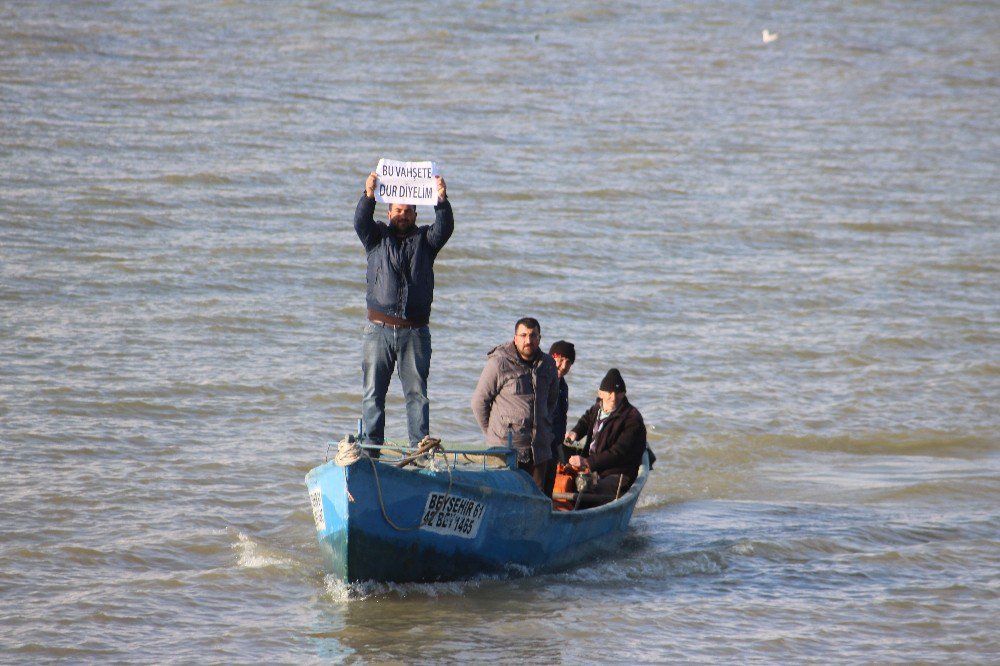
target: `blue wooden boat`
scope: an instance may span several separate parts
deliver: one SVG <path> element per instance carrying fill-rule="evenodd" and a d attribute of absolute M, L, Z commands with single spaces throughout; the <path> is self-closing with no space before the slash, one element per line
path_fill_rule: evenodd
<path fill-rule="evenodd" d="M 516 468 L 511 450 L 504 448 L 447 446 L 417 459 L 418 465 L 400 467 L 384 453 L 377 459 L 364 455 L 349 461 L 330 461 L 311 470 L 305 477 L 313 511 L 324 568 L 343 581 L 424 582 L 465 579 L 484 575 L 531 574 L 567 568 L 617 545 L 626 532 L 634 508 L 649 474 L 648 450 L 632 487 L 618 499 L 599 506 L 568 511 L 554 511 L 552 499 L 542 493 L 527 473 Z M 400 455 L 413 451 L 398 446 Z"/>

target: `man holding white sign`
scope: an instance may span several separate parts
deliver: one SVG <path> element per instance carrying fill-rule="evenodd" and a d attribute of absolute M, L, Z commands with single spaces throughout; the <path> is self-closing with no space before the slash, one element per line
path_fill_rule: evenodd
<path fill-rule="evenodd" d="M 365 191 L 356 208 L 354 227 L 367 252 L 367 323 L 365 327 L 362 364 L 363 375 L 362 413 L 366 444 L 380 445 L 384 442 L 385 398 L 393 371 L 397 368 L 406 401 L 409 444 L 414 446 L 429 433 L 429 405 L 427 387 L 431 355 L 429 323 L 434 284 L 433 265 L 435 258 L 454 232 L 454 221 L 444 179 L 436 173 L 434 162 L 401 162 L 383 159 L 365 181 Z M 421 227 L 416 226 L 416 204 L 433 204 L 435 211 L 435 224 Z M 376 200 L 389 204 L 388 223 L 374 221 Z"/>

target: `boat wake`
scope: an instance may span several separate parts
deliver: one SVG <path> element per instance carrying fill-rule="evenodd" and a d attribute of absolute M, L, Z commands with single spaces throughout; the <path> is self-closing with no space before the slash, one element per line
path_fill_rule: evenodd
<path fill-rule="evenodd" d="M 370 581 L 346 583 L 333 574 L 324 574 L 324 584 L 325 592 L 330 601 L 336 603 L 346 603 L 386 598 L 405 598 L 411 596 L 428 598 L 462 596 L 472 590 L 479 590 L 483 585 L 531 575 L 531 571 L 521 571 L 516 573 L 477 577 L 469 580 L 423 583 L 397 583 Z"/>
<path fill-rule="evenodd" d="M 256 569 L 271 567 L 290 567 L 297 566 L 299 562 L 280 549 L 256 540 L 240 531 L 236 530 L 237 541 L 231 545 L 237 557 L 237 566 L 241 568 Z"/>
<path fill-rule="evenodd" d="M 598 589 L 618 582 L 625 584 L 637 580 L 660 581 L 691 576 L 719 574 L 728 568 L 727 554 L 723 548 L 704 548 L 673 552 L 659 552 L 645 544 L 637 544 L 636 541 L 645 541 L 641 537 L 629 536 L 623 543 L 624 556 L 598 560 L 589 565 L 555 575 L 565 582 L 575 584 L 592 584 Z"/>

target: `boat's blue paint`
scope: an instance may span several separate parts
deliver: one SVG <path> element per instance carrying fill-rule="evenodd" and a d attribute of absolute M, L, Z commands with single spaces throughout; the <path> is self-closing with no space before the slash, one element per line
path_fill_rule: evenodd
<path fill-rule="evenodd" d="M 622 498 L 600 507 L 570 512 L 552 511 L 551 500 L 540 492 L 528 474 L 518 469 L 440 470 L 399 467 L 365 457 L 344 468 L 331 461 L 310 471 L 306 478 L 317 526 L 317 535 L 325 568 L 344 582 L 367 580 L 402 582 L 451 580 L 512 571 L 535 573 L 565 568 L 617 544 L 625 532 L 637 500 L 648 476 L 648 463 L 645 457 L 636 482 Z M 431 493 L 447 502 L 447 508 L 426 512 L 433 525 L 421 525 Z"/>

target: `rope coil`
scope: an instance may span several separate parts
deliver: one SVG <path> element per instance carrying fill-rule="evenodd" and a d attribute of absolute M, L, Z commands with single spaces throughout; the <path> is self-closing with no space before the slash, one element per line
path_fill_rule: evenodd
<path fill-rule="evenodd" d="M 363 451 L 359 443 L 346 436 L 338 445 L 338 450 L 334 460 L 337 465 L 343 467 L 350 466 L 366 455 Z"/>

